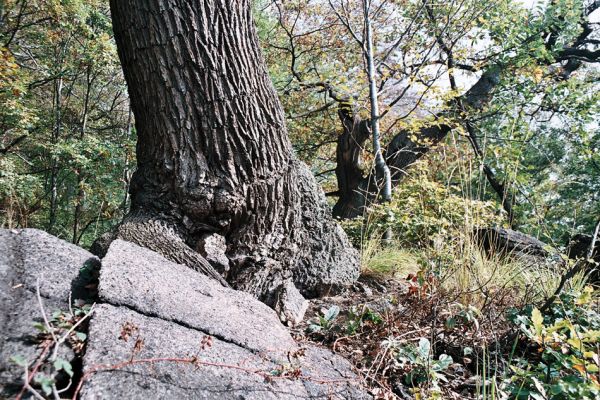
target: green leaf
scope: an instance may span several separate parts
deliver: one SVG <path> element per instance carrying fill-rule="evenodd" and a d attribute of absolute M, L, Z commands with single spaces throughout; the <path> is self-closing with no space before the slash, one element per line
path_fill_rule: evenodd
<path fill-rule="evenodd" d="M 64 370 L 68 375 L 72 377 L 73 375 L 73 371 L 72 366 L 70 362 L 61 358 L 57 358 L 53 363 L 54 367 L 57 371 Z"/>
<path fill-rule="evenodd" d="M 434 370 L 435 371 L 442 371 L 449 367 L 452 362 L 453 362 L 452 357 L 451 357 L 447 354 L 441 354 L 439 360 L 435 363 Z"/>
<path fill-rule="evenodd" d="M 28 362 L 27 361 L 24 357 L 20 355 L 18 355 L 10 357 L 10 361 L 24 368 L 28 366 Z"/>
<path fill-rule="evenodd" d="M 334 305 L 328 309 L 324 315 L 325 320 L 328 322 L 330 322 L 335 319 L 338 315 L 340 311 L 340 309 L 338 306 Z"/>
<path fill-rule="evenodd" d="M 47 326 L 42 323 L 37 322 L 39 323 L 33 323 L 34 328 L 41 332 L 42 333 L 46 333 L 47 331 Z"/>
<path fill-rule="evenodd" d="M 583 290 L 580 296 L 575 300 L 575 304 L 578 305 L 583 305 L 587 304 L 591 302 L 593 298 L 592 293 L 593 295 L 593 288 L 590 286 L 586 286 Z"/>
<path fill-rule="evenodd" d="M 445 322 L 445 326 L 447 329 L 451 329 L 455 328 L 456 324 L 456 319 L 452 317 L 450 318 L 448 318 Z"/>
<path fill-rule="evenodd" d="M 49 397 L 52 393 L 52 385 L 54 384 L 54 380 L 53 378 L 49 376 L 44 374 L 39 373 L 34 376 L 34 381 L 41 386 L 43 392 Z"/>
<path fill-rule="evenodd" d="M 426 338 L 421 338 L 419 341 L 418 348 L 420 353 L 423 358 L 427 359 L 429 356 L 431 345 L 430 346 L 430 341 Z"/>

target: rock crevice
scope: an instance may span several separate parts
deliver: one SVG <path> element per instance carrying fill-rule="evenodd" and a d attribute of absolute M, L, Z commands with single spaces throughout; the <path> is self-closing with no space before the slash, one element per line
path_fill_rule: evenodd
<path fill-rule="evenodd" d="M 37 281 L 48 314 L 58 309 L 69 310 L 69 300 L 78 298 L 97 303 L 89 323 L 85 352 L 78 361 L 75 354 L 66 347 L 64 355 L 75 365 L 81 365 L 75 376 L 84 378 L 79 395 L 81 399 L 127 398 L 132 399 L 187 398 L 192 399 L 309 399 L 314 398 L 365 399 L 371 397 L 360 384 L 348 361 L 314 345 L 298 345 L 281 322 L 275 311 L 248 294 L 225 287 L 201 273 L 170 261 L 152 251 L 122 240 L 113 240 L 102 262 L 86 251 L 40 231 L 27 229 L 16 231 L 0 230 L 0 324 L 7 327 L 0 343 L 0 397 L 13 397 L 23 387 L 23 368 L 9 363 L 10 356 L 21 355 L 31 363 L 39 356 L 39 347 L 29 338 L 36 333 L 31 323 L 42 320 L 36 299 Z M 99 268 L 98 282 L 90 281 L 90 276 L 96 277 Z"/>

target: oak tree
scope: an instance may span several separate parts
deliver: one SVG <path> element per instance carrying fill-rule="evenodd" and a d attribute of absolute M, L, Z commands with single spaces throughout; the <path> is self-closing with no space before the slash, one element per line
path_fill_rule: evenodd
<path fill-rule="evenodd" d="M 131 181 L 131 211 L 114 235 L 153 249 L 176 261 L 187 264 L 214 278 L 250 292 L 270 304 L 277 289 L 292 281 L 305 295 L 316 295 L 330 288 L 351 283 L 358 276 L 358 259 L 344 232 L 332 219 L 324 196 L 307 166 L 296 158 L 288 137 L 283 111 L 266 69 L 252 18 L 250 0 L 187 0 L 112 0 L 111 6 L 116 43 L 128 87 L 137 130 L 137 169 Z M 203 248 L 207 237 L 215 234 L 225 238 L 228 264 L 217 272 L 196 250 Z"/>

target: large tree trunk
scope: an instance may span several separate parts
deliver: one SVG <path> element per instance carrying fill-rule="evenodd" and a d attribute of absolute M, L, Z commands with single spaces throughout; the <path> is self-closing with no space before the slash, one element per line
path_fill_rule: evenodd
<path fill-rule="evenodd" d="M 368 183 L 365 178 L 365 173 L 361 155 L 370 136 L 369 121 L 362 119 L 348 106 L 341 105 L 338 112 L 343 128 L 342 134 L 338 136 L 336 150 L 336 167 L 335 171 L 337 180 L 339 197 L 333 209 L 334 217 L 343 219 L 356 217 L 361 214 L 366 201 L 365 195 L 369 194 Z"/>
<path fill-rule="evenodd" d="M 294 157 L 286 129 L 283 112 L 267 72 L 250 14 L 250 0 L 111 0 L 115 36 L 129 91 L 137 129 L 137 169 L 131 181 L 132 211 L 119 230 L 119 236 L 158 251 L 170 258 L 190 265 L 216 278 L 220 277 L 194 249 L 203 247 L 202 239 L 209 233 L 221 234 L 227 242 L 226 254 L 231 262 L 223 277 L 234 286 L 244 288 L 263 298 L 270 297 L 274 284 L 293 275 L 294 284 L 306 295 L 316 295 L 333 286 L 347 285 L 358 277 L 358 258 L 340 227 L 332 221 L 324 196 L 308 168 Z M 161 230 L 169 233 L 161 238 Z"/>

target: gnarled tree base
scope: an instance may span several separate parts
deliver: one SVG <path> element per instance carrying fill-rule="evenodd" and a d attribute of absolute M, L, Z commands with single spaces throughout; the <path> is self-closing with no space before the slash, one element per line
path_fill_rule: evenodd
<path fill-rule="evenodd" d="M 288 170 L 277 179 L 263 184 L 269 188 L 255 185 L 243 195 L 247 197 L 250 193 L 258 197 L 247 203 L 255 209 L 245 211 L 247 215 L 239 218 L 244 221 L 252 219 L 253 223 L 228 231 L 217 232 L 225 238 L 227 247 L 226 256 L 229 261 L 229 268 L 223 268 L 223 260 L 219 261 L 219 265 L 213 265 L 196 250 L 198 237 L 205 238 L 205 234 L 196 232 L 192 234 L 173 216 L 151 213 L 140 210 L 131 212 L 115 230 L 98 238 L 90 250 L 100 257 L 104 255 L 113 240 L 119 238 L 153 250 L 170 260 L 187 266 L 236 289 L 246 291 L 276 310 L 284 322 L 295 323 L 305 310 L 300 293 L 308 298 L 330 293 L 352 284 L 359 276 L 358 253 L 350 244 L 344 231 L 331 217 L 329 207 L 310 170 L 301 161 L 293 160 Z M 259 236 L 267 232 L 267 238 Z M 278 192 L 285 194 L 279 197 Z"/>
<path fill-rule="evenodd" d="M 105 255 L 112 241 L 116 239 L 121 239 L 155 251 L 170 260 L 187 266 L 218 281 L 225 286 L 229 286 L 225 280 L 204 257 L 192 249 L 185 243 L 182 231 L 175 222 L 171 221 L 166 217 L 154 216 L 140 212 L 129 214 L 116 229 L 103 235 L 94 242 L 90 249 L 92 253 L 100 257 Z"/>

